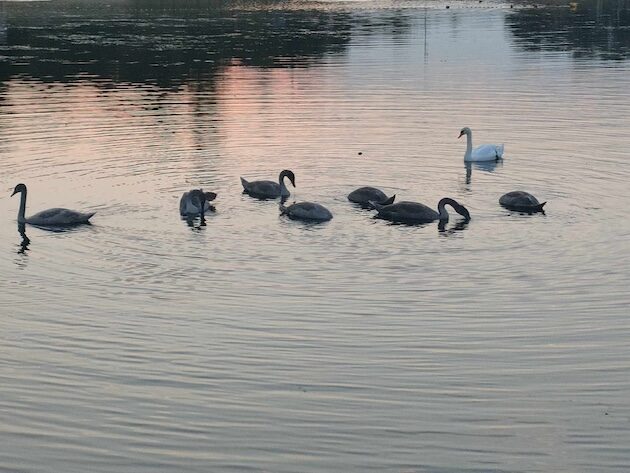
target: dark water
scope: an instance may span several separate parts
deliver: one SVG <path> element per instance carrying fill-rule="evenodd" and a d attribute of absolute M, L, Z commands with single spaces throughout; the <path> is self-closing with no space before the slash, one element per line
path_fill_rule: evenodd
<path fill-rule="evenodd" d="M 18 472 L 268 471 L 273 472 L 626 472 L 630 463 L 630 295 L 629 147 L 630 101 L 630 3 L 610 0 L 551 6 L 474 2 L 441 3 L 391 2 L 254 3 L 113 1 L 109 3 L 51 2 L 0 3 L 0 271 L 0 471 Z M 349 204 L 344 196 L 353 188 L 368 184 L 432 206 L 445 195 L 463 202 L 473 215 L 468 225 L 455 218 L 446 226 L 392 226 Z M 241 194 L 239 178 L 273 178 L 286 167 L 298 176 L 292 199 L 318 201 L 334 212 L 333 221 L 309 226 L 279 217 L 276 202 L 259 202 Z M 55 206 L 98 211 L 91 226 L 60 233 L 29 227 L 21 234 L 16 226 L 17 198 L 8 196 L 19 181 L 29 185 L 27 214 Z M 218 193 L 217 210 L 204 227 L 179 220 L 178 199 L 183 191 L 199 186 Z M 465 168 L 459 129 L 471 126 L 475 143 L 506 143 L 504 162 Z M 520 215 L 497 206 L 500 194 L 524 188 L 548 203 L 546 215 Z"/>

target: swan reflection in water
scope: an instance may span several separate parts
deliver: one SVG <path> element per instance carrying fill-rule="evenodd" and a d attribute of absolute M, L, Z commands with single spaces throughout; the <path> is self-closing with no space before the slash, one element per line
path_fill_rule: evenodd
<path fill-rule="evenodd" d="M 16 252 L 19 254 L 26 254 L 26 253 L 29 249 L 28 247 L 31 242 L 25 232 L 25 223 L 18 223 L 18 232 L 22 238 L 22 240 L 20 243 L 20 249 Z"/>
<path fill-rule="evenodd" d="M 463 231 L 467 229 L 470 222 L 469 220 L 459 220 L 456 224 L 448 226 L 446 222 L 439 222 L 438 227 L 438 232 L 440 236 L 445 237 L 458 234 L 458 233 Z"/>
<path fill-rule="evenodd" d="M 440 221 L 437 227 L 439 236 L 446 237 L 455 235 L 467 229 L 471 220 L 463 220 L 458 220 L 456 223 L 448 225 L 450 224 L 448 222 Z M 397 226 L 420 227 L 425 227 L 432 226 L 434 222 L 426 223 L 420 223 L 398 222 L 388 222 L 387 221 L 388 225 Z M 378 216 L 374 216 L 373 219 L 378 220 L 379 218 Z"/>
<path fill-rule="evenodd" d="M 471 183 L 472 177 L 473 168 L 478 170 L 483 171 L 490 173 L 494 172 L 498 168 L 503 167 L 503 158 L 495 161 L 466 162 L 464 163 L 466 171 L 466 181 L 465 181 L 467 185 Z"/>
<path fill-rule="evenodd" d="M 186 222 L 187 226 L 194 230 L 200 230 L 207 226 L 206 219 L 204 215 L 200 215 L 194 216 L 189 215 L 185 216 L 182 216 L 181 219 Z M 214 213 L 215 209 L 214 206 L 210 206 L 210 211 Z"/>

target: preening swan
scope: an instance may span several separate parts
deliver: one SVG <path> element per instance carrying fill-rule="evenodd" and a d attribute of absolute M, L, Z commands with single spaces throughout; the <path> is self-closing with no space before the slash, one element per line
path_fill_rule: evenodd
<path fill-rule="evenodd" d="M 242 177 L 240 179 L 245 193 L 256 198 L 267 199 L 271 199 L 279 197 L 285 198 L 291 195 L 284 182 L 284 178 L 287 176 L 295 188 L 295 176 L 293 172 L 289 170 L 283 170 L 279 175 L 278 182 L 269 181 L 265 180 L 249 182 Z"/>
<path fill-rule="evenodd" d="M 27 189 L 25 185 L 20 183 L 14 189 L 12 196 L 18 193 L 21 193 L 20 207 L 18 213 L 18 223 L 26 223 L 37 226 L 66 226 L 89 223 L 89 220 L 96 212 L 83 213 L 63 208 L 54 208 L 42 211 L 27 218 L 25 216 Z"/>
<path fill-rule="evenodd" d="M 307 202 L 298 202 L 286 207 L 281 203 L 279 208 L 280 208 L 281 215 L 285 215 L 294 220 L 315 221 L 319 221 L 321 222 L 330 220 L 334 217 L 331 212 L 323 206 L 317 203 Z"/>
<path fill-rule="evenodd" d="M 205 192 L 201 189 L 193 189 L 183 194 L 180 200 L 180 215 L 190 217 L 200 215 L 203 217 L 206 212 L 213 210 L 213 207 L 208 203 L 217 197 L 217 194 L 213 192 Z"/>
<path fill-rule="evenodd" d="M 446 205 L 450 205 L 455 211 L 464 217 L 467 221 L 470 220 L 470 213 L 465 207 L 453 199 L 449 198 L 442 198 L 438 204 L 438 212 L 421 203 L 410 202 L 406 201 L 384 206 L 376 202 L 371 202 L 378 212 L 378 217 L 395 222 L 408 223 L 427 223 L 438 220 L 442 223 L 446 223 L 449 219 L 449 215 L 445 207 Z"/>
<path fill-rule="evenodd" d="M 504 150 L 504 145 L 484 144 L 473 149 L 472 144 L 472 132 L 470 128 L 464 127 L 460 132 L 459 138 L 464 135 L 467 135 L 467 146 L 464 158 L 465 161 L 494 161 L 502 158 Z"/>
<path fill-rule="evenodd" d="M 388 198 L 384 192 L 377 188 L 366 186 L 357 189 L 351 192 L 347 197 L 349 201 L 360 204 L 367 207 L 371 208 L 373 207 L 368 202 L 373 201 L 380 203 L 382 205 L 389 205 L 393 203 L 396 196 L 394 195 Z"/>
<path fill-rule="evenodd" d="M 532 195 L 523 191 L 513 191 L 507 193 L 500 197 L 499 202 L 502 206 L 510 210 L 532 213 L 537 212 L 544 212 L 543 208 L 546 202 L 541 203 Z"/>

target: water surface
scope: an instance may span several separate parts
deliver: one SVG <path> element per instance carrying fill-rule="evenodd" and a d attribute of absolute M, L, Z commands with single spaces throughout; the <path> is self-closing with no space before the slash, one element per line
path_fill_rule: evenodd
<path fill-rule="evenodd" d="M 0 253 L 0 470 L 34 472 L 272 471 L 277 472 L 625 472 L 630 461 L 629 219 L 629 14 L 627 1 L 581 2 L 576 9 L 474 2 L 453 4 L 404 2 L 240 3 L 198 2 L 184 9 L 173 2 L 131 1 L 98 5 L 78 2 L 0 3 Z M 376 185 L 400 198 L 433 206 L 446 195 L 465 203 L 474 218 L 467 224 L 454 216 L 446 227 L 390 225 L 346 201 L 346 194 L 360 185 Z M 308 225 L 280 218 L 276 201 L 259 202 L 241 194 L 239 178 L 274 178 L 284 167 L 294 170 L 298 182 L 291 199 L 320 201 L 335 214 L 328 224 Z M 92 225 L 58 233 L 28 226 L 21 235 L 16 223 L 18 199 L 9 195 L 19 181 L 29 185 L 27 214 L 55 206 L 97 211 Z M 204 225 L 182 221 L 177 213 L 180 193 L 196 186 L 217 192 L 216 211 Z M 470 125 L 475 143 L 505 142 L 504 162 L 465 168 L 459 129 Z M 520 188 L 548 202 L 546 215 L 521 215 L 498 207 L 499 195 Z"/>

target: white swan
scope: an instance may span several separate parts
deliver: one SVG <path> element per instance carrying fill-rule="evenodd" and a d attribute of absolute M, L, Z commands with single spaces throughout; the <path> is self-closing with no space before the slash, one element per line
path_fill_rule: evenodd
<path fill-rule="evenodd" d="M 504 150 L 504 145 L 486 144 L 481 145 L 473 149 L 472 144 L 472 130 L 468 127 L 464 127 L 460 132 L 459 138 L 464 135 L 467 135 L 467 146 L 464 158 L 464 161 L 495 161 L 502 158 Z"/>
<path fill-rule="evenodd" d="M 293 172 L 289 170 L 283 170 L 279 175 L 278 183 L 276 182 L 265 180 L 249 182 L 242 177 L 240 179 L 245 193 L 251 196 L 262 199 L 271 199 L 279 197 L 285 198 L 291 195 L 284 182 L 284 178 L 287 176 L 295 188 L 295 176 Z"/>
<path fill-rule="evenodd" d="M 321 222 L 331 220 L 333 217 L 332 213 L 326 208 L 318 203 L 306 202 L 298 202 L 286 207 L 281 202 L 279 207 L 280 209 L 281 215 L 285 215 L 294 220 L 315 221 Z"/>
<path fill-rule="evenodd" d="M 18 223 L 26 223 L 38 226 L 66 226 L 89 223 L 89 220 L 96 212 L 83 213 L 63 208 L 54 208 L 42 211 L 27 218 L 25 216 L 27 189 L 25 185 L 20 183 L 14 189 L 12 196 L 18 193 L 21 193 L 20 207 L 18 213 Z"/>
<path fill-rule="evenodd" d="M 213 210 L 213 207 L 208 203 L 217 197 L 217 194 L 213 192 L 205 192 L 201 189 L 194 189 L 183 194 L 180 200 L 180 216 L 195 216 L 199 215 L 204 216 L 205 212 Z"/>

